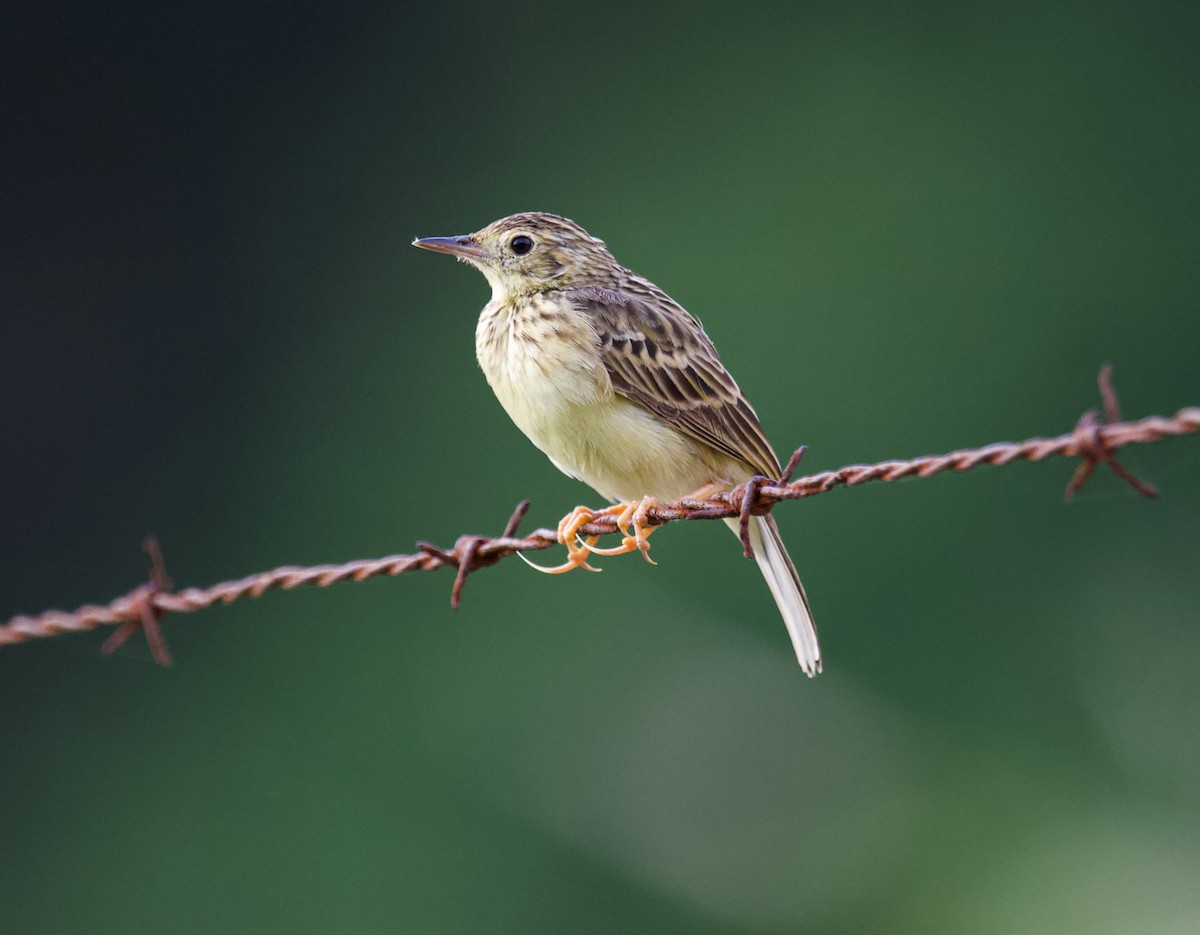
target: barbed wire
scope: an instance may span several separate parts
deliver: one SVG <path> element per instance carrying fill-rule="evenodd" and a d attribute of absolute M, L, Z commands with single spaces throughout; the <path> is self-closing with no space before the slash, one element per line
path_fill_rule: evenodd
<path fill-rule="evenodd" d="M 149 581 L 105 605 L 84 605 L 73 611 L 50 610 L 35 616 L 18 615 L 0 626 L 0 646 L 94 629 L 104 625 L 118 626 L 101 649 L 110 654 L 139 630 L 145 633 L 154 661 L 167 666 L 172 662 L 158 622 L 169 613 L 189 613 L 279 589 L 288 590 L 303 586 L 327 587 L 335 583 L 455 567 L 456 575 L 451 594 L 451 606 L 458 609 L 468 575 L 513 554 L 548 549 L 559 543 L 556 531 L 542 528 L 520 538 L 515 533 L 530 504 L 525 500 L 513 511 L 500 536 L 462 535 L 449 550 L 421 541 L 415 553 L 308 567 L 286 566 L 206 587 L 172 591 L 157 541 L 148 538 L 143 546 L 150 560 Z M 946 471 L 965 472 L 983 465 L 1003 466 L 1018 461 L 1041 461 L 1057 455 L 1082 459 L 1065 490 L 1068 503 L 1101 464 L 1107 464 L 1122 480 L 1147 497 L 1157 496 L 1157 490 L 1117 462 L 1115 452 L 1122 447 L 1200 431 L 1200 406 L 1181 409 L 1172 417 L 1152 416 L 1131 422 L 1121 422 L 1118 399 L 1111 383 L 1111 369 L 1105 365 L 1098 377 L 1105 419 L 1095 410 L 1085 412 L 1072 431 L 1052 438 L 1032 438 L 1019 442 L 998 442 L 978 448 L 867 465 L 856 464 L 791 480 L 805 450 L 803 446 L 793 454 L 781 479 L 756 477 L 724 493 L 652 506 L 646 513 L 649 526 L 677 521 L 739 518 L 744 549 L 751 556 L 748 534 L 749 516 L 765 513 L 777 503 L 877 481 L 891 482 L 911 477 L 931 477 Z M 615 517 L 604 515 L 579 528 L 586 537 L 619 532 Z"/>

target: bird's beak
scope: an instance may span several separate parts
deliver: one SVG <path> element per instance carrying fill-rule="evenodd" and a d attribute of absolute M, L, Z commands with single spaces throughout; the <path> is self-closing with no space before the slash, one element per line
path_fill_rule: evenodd
<path fill-rule="evenodd" d="M 482 247 L 468 236 L 458 236 L 419 238 L 412 242 L 413 246 L 435 252 L 452 255 L 464 259 L 481 259 L 485 256 Z"/>

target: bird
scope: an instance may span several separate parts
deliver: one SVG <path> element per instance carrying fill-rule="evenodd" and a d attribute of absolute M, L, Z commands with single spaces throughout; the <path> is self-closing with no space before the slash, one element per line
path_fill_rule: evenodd
<path fill-rule="evenodd" d="M 456 257 L 480 270 L 492 290 L 476 326 L 476 355 L 487 381 L 512 422 L 564 473 L 585 483 L 614 506 L 599 511 L 579 506 L 559 524 L 558 538 L 567 548 L 568 562 L 545 571 L 596 570 L 587 558 L 637 550 L 649 559 L 647 511 L 658 502 L 707 497 L 755 477 L 779 478 L 781 467 L 755 412 L 724 365 L 700 322 L 651 281 L 620 265 L 604 243 L 572 220 L 548 212 L 511 214 L 467 235 L 416 238 L 412 246 Z M 771 514 L 751 516 L 748 533 L 754 556 L 785 622 L 799 664 L 810 678 L 822 670 L 821 654 L 808 599 Z M 602 515 L 613 516 L 625 536 L 620 547 L 601 548 L 577 534 L 584 524 Z M 739 520 L 725 520 L 737 534 Z"/>

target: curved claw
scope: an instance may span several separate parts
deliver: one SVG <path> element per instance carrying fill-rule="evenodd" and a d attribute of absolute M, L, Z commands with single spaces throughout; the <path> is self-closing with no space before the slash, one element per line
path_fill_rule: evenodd
<path fill-rule="evenodd" d="M 613 547 L 598 547 L 594 545 L 599 537 L 592 537 L 586 542 L 581 540 L 580 545 L 591 554 L 602 556 L 615 556 L 625 554 L 639 548 L 634 538 L 627 535 L 623 540 L 621 545 Z"/>
<path fill-rule="evenodd" d="M 543 566 L 534 562 L 526 557 L 522 552 L 515 552 L 529 567 L 546 574 L 560 574 L 568 572 L 576 568 L 581 568 L 588 571 L 598 573 L 603 570 L 588 564 L 585 558 L 578 558 L 578 553 L 573 553 L 569 556 L 568 561 L 558 566 Z"/>
<path fill-rule="evenodd" d="M 657 564 L 648 554 L 650 548 L 648 537 L 659 527 L 653 526 L 647 528 L 644 524 L 647 518 L 650 507 L 657 504 L 653 497 L 646 497 L 638 505 L 633 514 L 632 523 L 635 532 L 634 541 L 636 546 L 647 562 L 653 565 Z"/>
<path fill-rule="evenodd" d="M 557 533 L 558 540 L 568 549 L 568 561 L 561 565 L 552 567 L 538 565 L 518 552 L 524 562 L 540 572 L 548 574 L 562 574 L 579 567 L 594 572 L 602 570 L 587 563 L 588 555 L 615 556 L 638 550 L 649 564 L 657 564 L 648 554 L 650 546 L 647 538 L 659 527 L 646 525 L 649 509 L 658 503 L 653 497 L 648 496 L 639 501 L 617 504 L 601 510 L 593 510 L 585 506 L 578 506 L 559 522 Z M 612 516 L 623 537 L 620 546 L 600 548 L 596 546 L 599 536 L 582 537 L 578 531 L 585 525 L 603 516 Z"/>
<path fill-rule="evenodd" d="M 650 547 L 647 539 L 658 527 L 645 525 L 649 509 L 658 503 L 653 497 L 646 497 L 641 500 L 608 508 L 604 513 L 614 515 L 616 524 L 623 535 L 622 543 L 618 546 L 601 548 L 594 545 L 599 536 L 594 536 L 585 541 L 577 537 L 579 547 L 592 554 L 606 556 L 622 555 L 636 550 L 640 552 L 647 562 L 653 565 L 658 565 L 648 554 Z"/>

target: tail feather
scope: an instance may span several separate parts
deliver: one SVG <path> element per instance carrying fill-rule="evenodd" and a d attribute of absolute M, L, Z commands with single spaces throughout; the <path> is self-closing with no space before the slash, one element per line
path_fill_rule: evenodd
<path fill-rule="evenodd" d="M 812 677 L 821 671 L 822 665 L 816 629 L 804 589 L 779 534 L 775 521 L 770 515 L 751 517 L 749 529 L 750 539 L 757 563 L 778 606 L 788 630 L 799 663 L 806 674 Z M 738 520 L 727 520 L 730 527 L 738 533 Z"/>

